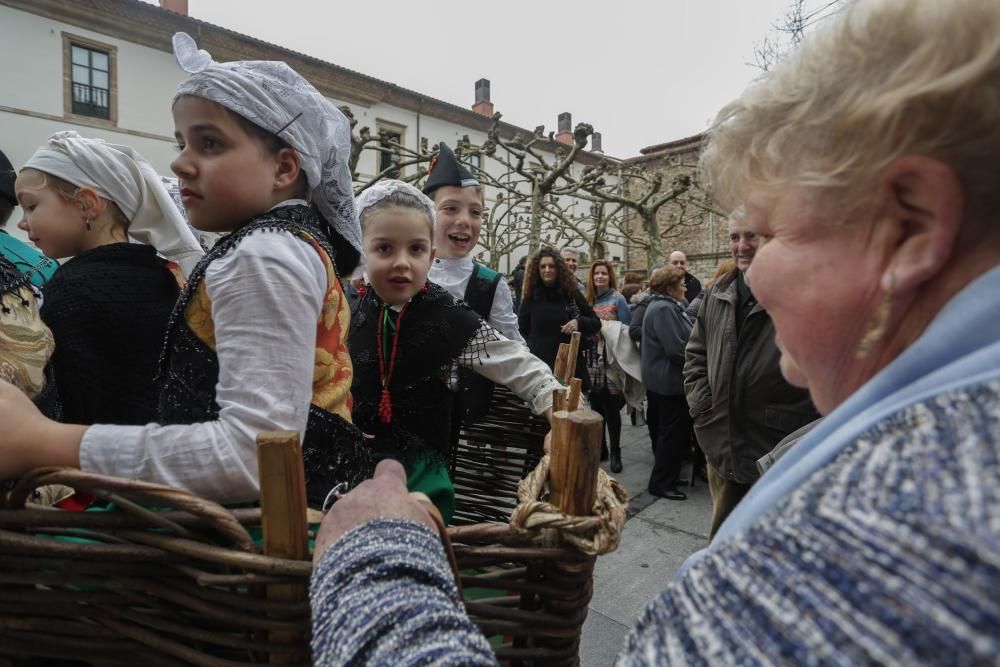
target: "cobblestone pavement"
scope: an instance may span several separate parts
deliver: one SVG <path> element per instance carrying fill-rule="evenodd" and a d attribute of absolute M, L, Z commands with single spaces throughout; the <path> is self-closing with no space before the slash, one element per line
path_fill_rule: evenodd
<path fill-rule="evenodd" d="M 692 553 L 708 544 L 711 504 L 707 483 L 697 480 L 695 486 L 681 488 L 688 496 L 687 501 L 672 501 L 650 496 L 645 487 L 654 461 L 646 426 L 631 426 L 628 417 L 624 415 L 622 438 L 623 471 L 615 476 L 628 492 L 630 497 L 628 520 L 617 551 L 599 558 L 595 569 L 593 597 L 583 631 L 581 650 L 581 667 L 602 667 L 612 664 L 635 620 L 649 601 L 665 587 L 685 559 Z M 683 475 L 691 476 L 687 467 Z"/>

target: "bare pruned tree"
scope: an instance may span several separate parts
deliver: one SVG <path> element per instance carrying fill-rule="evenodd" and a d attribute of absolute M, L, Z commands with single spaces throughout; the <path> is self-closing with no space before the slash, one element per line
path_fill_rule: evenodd
<path fill-rule="evenodd" d="M 656 263 L 663 254 L 662 240 L 675 232 L 679 227 L 700 224 L 702 215 L 688 215 L 692 188 L 695 183 L 696 166 L 688 166 L 668 184 L 664 184 L 664 175 L 636 164 L 615 163 L 605 160 L 598 167 L 585 170 L 579 184 L 581 195 L 597 203 L 611 204 L 618 207 L 604 224 L 607 228 L 605 233 L 617 236 L 645 250 L 650 264 Z M 632 215 L 614 215 L 627 210 L 640 219 L 639 234 L 631 224 Z M 675 202 L 674 213 L 665 219 L 660 214 L 662 208 Z M 614 182 L 606 178 L 610 173 L 615 176 Z"/>
<path fill-rule="evenodd" d="M 573 135 L 573 144 L 566 146 L 561 144 L 555 145 L 553 159 L 547 158 L 539 148 L 546 143 L 552 149 L 553 138 L 544 136 L 544 126 L 538 126 L 529 138 L 519 134 L 509 140 L 502 137 L 498 129 L 501 115 L 498 111 L 493 115 L 487 141 L 482 148 L 483 153 L 505 167 L 509 172 L 518 174 L 527 184 L 530 198 L 530 225 L 528 241 L 529 252 L 535 254 L 541 245 L 543 223 L 554 216 L 561 220 L 562 216 L 555 212 L 557 208 L 550 197 L 571 194 L 577 190 L 569 171 L 580 151 L 586 146 L 593 129 L 591 125 L 584 123 L 576 124 Z"/>
<path fill-rule="evenodd" d="M 395 178 L 412 183 L 420 182 L 427 174 L 427 169 L 421 165 L 431 162 L 432 155 L 426 138 L 422 138 L 418 150 L 408 148 L 384 133 L 373 135 L 367 125 L 354 132 L 358 122 L 349 106 L 345 105 L 339 108 L 349 120 L 351 129 L 351 151 L 348 162 L 355 185 L 355 195 L 359 194 L 376 182 L 385 178 Z M 375 167 L 380 170 L 367 180 L 359 180 L 358 166 L 362 153 L 366 150 L 376 153 Z M 382 161 L 378 158 L 384 154 L 390 157 L 386 167 L 380 168 Z M 417 167 L 408 173 L 404 171 L 407 167 Z"/>
<path fill-rule="evenodd" d="M 769 71 L 792 50 L 798 46 L 808 29 L 839 11 L 847 0 L 822 0 L 811 2 L 804 0 L 795 0 L 786 9 L 784 15 L 772 24 L 772 33 L 765 36 L 763 40 L 754 45 L 753 61 L 749 64 L 763 71 Z"/>

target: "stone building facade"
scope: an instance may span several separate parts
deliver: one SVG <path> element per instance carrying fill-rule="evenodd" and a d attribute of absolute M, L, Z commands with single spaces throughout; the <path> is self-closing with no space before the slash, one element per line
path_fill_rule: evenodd
<path fill-rule="evenodd" d="M 672 251 L 681 250 L 688 256 L 689 271 L 703 281 L 713 275 L 719 263 L 729 257 L 727 226 L 725 217 L 706 208 L 718 208 L 708 200 L 703 209 L 690 203 L 683 203 L 683 199 L 665 204 L 658 212 L 659 227 L 666 231 L 662 237 L 663 262 Z M 699 156 L 705 135 L 698 135 L 643 148 L 639 156 L 625 161 L 627 165 L 636 165 L 663 175 L 661 190 L 668 188 L 677 176 L 692 176 L 696 173 Z M 627 270 L 643 273 L 648 271 L 650 262 L 644 246 L 630 243 L 627 252 Z M 643 236 L 641 221 L 634 213 L 627 224 L 632 236 Z M 637 183 L 626 186 L 636 188 Z"/>
<path fill-rule="evenodd" d="M 159 4 L 137 0 L 0 0 L 0 59 L 9 65 L 0 69 L 0 146 L 15 166 L 20 165 L 54 132 L 73 129 L 86 136 L 133 146 L 163 175 L 176 155 L 170 104 L 176 87 L 184 75 L 172 57 L 171 36 L 176 32 L 187 32 L 218 61 L 257 59 L 285 61 L 336 105 L 348 107 L 361 128 L 368 127 L 373 136 L 385 136 L 410 150 L 444 141 L 453 147 L 466 140 L 476 147 L 485 143 L 494 110 L 487 79 L 475 83 L 475 103 L 466 108 L 273 44 L 189 16 L 187 0 L 160 0 Z M 534 145 L 551 163 L 572 134 L 570 113 L 561 114 L 557 134 Z M 476 255 L 507 273 L 527 250 L 526 243 L 493 255 L 481 244 Z M 363 184 L 384 170 L 385 151 L 364 150 L 357 164 L 358 182 Z M 580 152 L 570 174 L 575 176 L 604 158 L 598 142 Z M 498 178 L 505 171 L 492 160 L 469 154 L 467 160 Z M 502 121 L 497 129 L 503 138 L 532 137 L 531 131 Z M 497 197 L 496 188 L 488 187 L 485 191 L 488 209 L 520 211 Z M 624 256 L 624 248 L 612 244 L 609 255 Z M 12 223 L 7 230 L 24 238 Z"/>

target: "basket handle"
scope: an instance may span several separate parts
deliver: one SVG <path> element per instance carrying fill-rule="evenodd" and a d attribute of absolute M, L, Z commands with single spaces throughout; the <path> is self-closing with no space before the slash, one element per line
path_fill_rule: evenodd
<path fill-rule="evenodd" d="M 207 524 L 230 542 L 233 547 L 246 552 L 255 552 L 256 548 L 250 534 L 229 511 L 215 502 L 198 497 L 187 491 L 165 485 L 139 480 L 119 478 L 70 468 L 46 467 L 33 469 L 20 479 L 8 496 L 7 507 L 13 509 L 23 509 L 27 500 L 37 488 L 52 484 L 62 484 L 112 501 L 124 498 L 138 500 L 149 505 L 166 506 L 203 518 Z M 160 527 L 167 528 L 184 535 L 185 530 L 169 520 L 167 513 L 154 512 L 133 502 L 123 502 L 119 504 L 123 511 L 139 515 Z"/>

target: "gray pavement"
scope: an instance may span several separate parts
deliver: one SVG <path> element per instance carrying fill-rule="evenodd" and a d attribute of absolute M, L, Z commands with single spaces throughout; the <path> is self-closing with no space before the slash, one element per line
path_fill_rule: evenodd
<path fill-rule="evenodd" d="M 653 462 L 653 456 L 646 426 L 632 427 L 626 415 L 623 419 L 622 447 L 623 471 L 615 476 L 630 495 L 629 516 L 617 551 L 599 558 L 595 568 L 593 597 L 582 633 L 581 667 L 603 667 L 613 664 L 629 630 L 648 602 L 665 587 L 689 554 L 707 545 L 710 525 L 711 503 L 707 484 L 698 479 L 694 487 L 682 487 L 689 498 L 685 501 L 671 501 L 651 496 L 645 489 Z"/>

